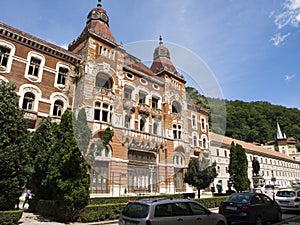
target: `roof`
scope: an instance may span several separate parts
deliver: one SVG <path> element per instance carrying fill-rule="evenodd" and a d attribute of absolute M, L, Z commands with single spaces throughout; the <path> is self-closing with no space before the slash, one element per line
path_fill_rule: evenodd
<path fill-rule="evenodd" d="M 230 147 L 231 143 L 233 142 L 240 145 L 244 148 L 247 153 L 257 154 L 260 155 L 264 155 L 275 158 L 278 158 L 290 161 L 297 163 L 300 163 L 300 162 L 295 161 L 293 158 L 282 153 L 275 151 L 269 150 L 261 146 L 258 146 L 254 144 L 239 140 L 228 137 L 214 133 L 210 132 L 209 134 L 210 138 L 210 142 L 213 142 L 220 143 L 228 147 Z"/>
<path fill-rule="evenodd" d="M 72 61 L 79 61 L 81 57 L 74 53 L 54 44 L 46 41 L 34 36 L 22 31 L 8 25 L 1 22 L 0 23 L 0 36 L 4 36 L 4 37 L 23 44 L 24 45 L 29 45 L 28 41 L 34 42 L 38 45 L 34 46 L 35 45 L 31 45 L 28 47 L 34 48 L 38 48 L 39 51 L 44 52 L 48 54 L 54 55 L 57 57 L 62 58 L 61 54 L 62 52 L 65 56 L 64 60 L 65 59 L 66 61 L 68 57 Z M 18 38 L 17 34 L 18 35 L 24 38 Z M 14 35 L 9 35 L 10 33 L 14 33 Z"/>

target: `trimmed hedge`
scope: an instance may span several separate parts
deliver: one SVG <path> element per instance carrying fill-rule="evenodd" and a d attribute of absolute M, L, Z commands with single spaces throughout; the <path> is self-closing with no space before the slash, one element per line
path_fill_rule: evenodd
<path fill-rule="evenodd" d="M 89 204 L 92 205 L 107 204 L 111 204 L 126 203 L 130 200 L 135 200 L 147 198 L 185 198 L 186 195 L 191 193 L 181 193 L 183 194 L 178 194 L 166 195 L 168 194 L 162 195 L 154 195 L 146 196 L 148 195 L 140 196 L 131 196 L 113 197 L 100 197 L 90 198 Z"/>
<path fill-rule="evenodd" d="M 23 212 L 23 210 L 12 210 L 10 211 L 0 211 L 0 224 L 3 225 L 17 225 L 19 220 L 21 219 Z"/>
<path fill-rule="evenodd" d="M 117 204 L 112 204 L 92 205 L 88 205 L 81 213 L 77 221 L 80 222 L 94 222 L 98 221 L 111 220 L 118 219 L 119 216 L 124 207 L 125 207 L 127 203 L 119 203 Z"/>

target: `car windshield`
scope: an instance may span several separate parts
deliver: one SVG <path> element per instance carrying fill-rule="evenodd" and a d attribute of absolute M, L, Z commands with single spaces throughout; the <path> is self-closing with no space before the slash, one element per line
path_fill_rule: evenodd
<path fill-rule="evenodd" d="M 278 191 L 276 194 L 276 196 L 281 197 L 294 197 L 295 196 L 295 192 L 293 191 Z"/>
<path fill-rule="evenodd" d="M 235 194 L 231 195 L 228 199 L 228 201 L 232 202 L 243 203 L 248 203 L 250 201 L 251 197 L 251 195 L 241 194 Z"/>
<path fill-rule="evenodd" d="M 122 213 L 125 216 L 133 218 L 143 218 L 147 217 L 149 209 L 149 206 L 145 204 L 137 203 L 129 203 L 125 208 Z"/>

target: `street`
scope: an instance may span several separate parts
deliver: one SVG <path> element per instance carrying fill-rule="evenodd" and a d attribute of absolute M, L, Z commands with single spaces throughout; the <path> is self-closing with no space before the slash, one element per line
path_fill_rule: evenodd
<path fill-rule="evenodd" d="M 29 213 L 25 211 L 20 221 L 19 220 L 19 224 L 26 225 L 40 225 L 44 224 L 55 225 L 64 225 L 65 223 L 56 222 L 51 220 L 52 219 L 46 219 L 32 213 Z M 99 225 L 103 224 L 118 225 L 118 223 L 115 219 L 114 221 L 104 221 L 100 222 L 84 223 L 68 223 L 71 225 Z M 295 211 L 284 211 L 283 214 L 283 221 L 285 221 L 296 216 L 299 216 L 299 212 Z M 214 208 L 210 210 L 213 212 L 218 212 L 218 208 Z M 295 225 L 298 223 L 293 223 L 293 225 Z M 235 224 L 238 225 L 243 225 L 241 224 Z"/>

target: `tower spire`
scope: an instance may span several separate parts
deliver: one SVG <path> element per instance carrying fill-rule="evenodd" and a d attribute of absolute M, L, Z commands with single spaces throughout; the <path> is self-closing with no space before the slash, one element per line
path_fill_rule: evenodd
<path fill-rule="evenodd" d="M 162 35 L 160 35 L 159 40 L 159 44 L 162 45 L 163 43 Z"/>
<path fill-rule="evenodd" d="M 97 8 L 98 7 L 102 7 L 101 0 L 98 0 Z"/>

